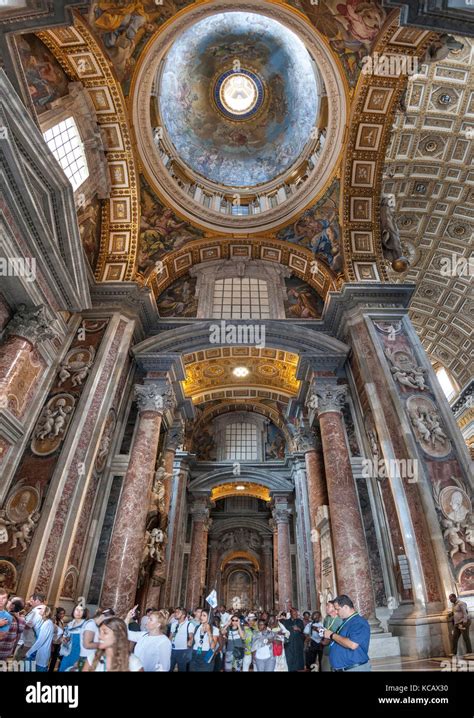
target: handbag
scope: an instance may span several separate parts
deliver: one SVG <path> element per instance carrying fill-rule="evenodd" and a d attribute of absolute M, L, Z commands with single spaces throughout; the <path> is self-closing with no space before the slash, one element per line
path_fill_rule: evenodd
<path fill-rule="evenodd" d="M 282 655 L 283 651 L 283 644 L 281 641 L 275 640 L 273 643 L 273 656 L 277 657 Z"/>
<path fill-rule="evenodd" d="M 232 653 L 233 657 L 236 661 L 242 660 L 243 659 L 245 654 L 245 650 L 244 647 L 239 646 L 235 646 Z"/>

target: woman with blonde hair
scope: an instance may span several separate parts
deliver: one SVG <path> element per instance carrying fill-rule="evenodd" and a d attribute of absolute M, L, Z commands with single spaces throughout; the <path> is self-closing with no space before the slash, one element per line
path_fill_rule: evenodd
<path fill-rule="evenodd" d="M 96 652 L 91 664 L 86 660 L 82 670 L 84 672 L 131 672 L 144 671 L 141 663 L 135 655 L 129 654 L 127 626 L 124 620 L 114 616 L 103 619 L 100 625 L 99 632 L 99 648 Z"/>
<path fill-rule="evenodd" d="M 169 612 L 165 610 L 154 610 L 148 616 L 147 631 L 128 631 L 128 640 L 136 643 L 134 651 L 134 655 L 138 657 L 143 666 L 144 672 L 169 672 L 170 668 L 172 645 L 170 639 L 165 635 L 167 628 L 169 616 Z M 137 605 L 128 612 L 124 622 L 128 625 L 136 611 Z"/>

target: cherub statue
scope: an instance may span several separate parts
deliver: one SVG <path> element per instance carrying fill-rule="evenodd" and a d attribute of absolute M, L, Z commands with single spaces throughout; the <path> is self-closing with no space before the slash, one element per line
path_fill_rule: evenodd
<path fill-rule="evenodd" d="M 466 553 L 465 543 L 462 537 L 460 525 L 448 519 L 443 519 L 441 523 L 444 529 L 443 534 L 444 538 L 447 540 L 450 547 L 449 555 L 452 559 L 457 552 Z"/>
<path fill-rule="evenodd" d="M 441 427 L 438 415 L 435 413 L 431 413 L 433 414 L 428 414 L 426 418 L 431 437 L 431 442 L 434 447 L 436 442 L 439 441 L 442 445 L 449 439 Z"/>
<path fill-rule="evenodd" d="M 16 526 L 15 531 L 13 529 L 11 549 L 15 549 L 19 542 L 21 546 L 21 552 L 26 551 L 27 547 L 31 540 L 33 531 L 36 527 L 36 523 L 39 519 L 39 514 L 35 513 L 29 515 L 25 522 Z"/>
<path fill-rule="evenodd" d="M 14 524 L 6 518 L 6 512 L 3 508 L 0 512 L 0 544 L 7 542 L 9 538 L 7 526 Z"/>
<path fill-rule="evenodd" d="M 53 432 L 54 425 L 54 421 L 55 417 L 52 411 L 49 407 L 46 407 L 43 412 L 41 423 L 37 429 L 35 433 L 37 439 L 43 440 L 49 435 Z"/>
<path fill-rule="evenodd" d="M 430 430 L 423 420 L 423 417 L 420 416 L 417 411 L 413 411 L 409 413 L 411 422 L 414 427 L 419 433 L 422 440 L 426 442 L 430 442 L 431 434 Z"/>

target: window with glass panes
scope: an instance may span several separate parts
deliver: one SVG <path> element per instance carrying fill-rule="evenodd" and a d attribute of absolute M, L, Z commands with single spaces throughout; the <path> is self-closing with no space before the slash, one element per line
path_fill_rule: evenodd
<path fill-rule="evenodd" d="M 74 118 L 71 116 L 44 132 L 43 136 L 48 146 L 59 163 L 71 184 L 74 191 L 87 179 L 89 173 L 83 145 Z"/>
<path fill-rule="evenodd" d="M 267 281 L 248 277 L 230 277 L 216 280 L 214 286 L 213 309 L 213 317 L 225 319 L 261 319 L 270 318 Z"/>
<path fill-rule="evenodd" d="M 258 456 L 257 447 L 257 425 L 243 422 L 237 422 L 232 424 L 227 425 L 225 431 L 225 456 L 226 460 L 257 460 Z"/>

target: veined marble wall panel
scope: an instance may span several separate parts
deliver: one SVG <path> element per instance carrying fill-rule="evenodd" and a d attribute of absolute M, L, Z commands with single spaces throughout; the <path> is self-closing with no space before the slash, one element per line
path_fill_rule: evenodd
<path fill-rule="evenodd" d="M 405 432 L 410 427 L 417 453 L 417 458 L 429 481 L 434 512 L 427 519 L 429 524 L 436 515 L 439 523 L 437 530 L 438 537 L 431 532 L 434 543 L 442 535 L 449 564 L 461 594 L 474 594 L 474 554 L 472 500 L 472 491 L 465 468 L 464 445 L 447 402 L 436 389 L 437 382 L 430 364 L 426 364 L 418 346 L 414 343 L 407 327 L 410 321 L 406 321 L 373 321 L 378 341 L 383 351 L 387 365 L 392 375 L 393 389 L 399 397 L 399 406 L 406 417 Z M 423 479 L 418 475 L 418 480 L 406 486 L 409 491 L 414 492 L 416 484 Z M 447 415 L 452 421 L 448 423 L 441 409 L 444 401 Z"/>
<path fill-rule="evenodd" d="M 24 541 L 16 540 L 2 545 L 2 557 L 12 562 L 17 572 L 17 579 L 20 581 L 26 558 L 35 553 L 35 545 L 47 526 L 49 509 L 54 501 L 54 496 L 50 496 L 49 488 L 65 441 L 68 435 L 77 405 L 84 390 L 84 383 L 79 377 L 79 370 L 85 371 L 85 365 L 81 362 L 75 364 L 77 371 L 64 370 L 67 359 L 57 371 L 55 380 L 45 399 L 42 411 L 33 429 L 29 442 L 17 469 L 4 505 L 14 524 L 13 529 L 24 532 Z M 84 336 L 79 331 L 72 342 L 66 357 L 82 351 L 95 354 L 100 345 L 107 325 L 106 321 L 98 323 L 87 321 L 83 324 Z M 11 586 L 12 590 L 18 590 L 18 586 Z M 92 367 L 92 363 L 86 372 L 86 376 Z"/>

